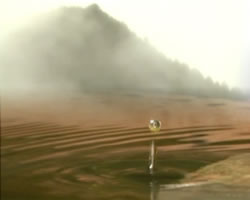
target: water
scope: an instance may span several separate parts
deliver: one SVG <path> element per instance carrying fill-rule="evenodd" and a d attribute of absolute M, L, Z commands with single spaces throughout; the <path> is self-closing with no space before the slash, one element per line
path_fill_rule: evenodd
<path fill-rule="evenodd" d="M 84 199 L 91 200 L 130 199 L 161 200 L 165 199 L 182 200 L 194 200 L 198 199 L 209 200 L 225 199 L 234 200 L 244 200 L 250 198 L 250 186 L 241 181 L 244 184 L 230 184 L 230 182 L 217 182 L 210 178 L 206 180 L 186 179 L 187 176 L 204 167 L 232 156 L 250 152 L 249 127 L 240 128 L 232 124 L 215 123 L 208 125 L 180 125 L 173 128 L 162 127 L 160 133 L 151 133 L 147 125 L 131 125 L 127 123 L 109 123 L 85 125 L 77 123 L 69 125 L 62 123 L 56 123 L 49 119 L 38 120 L 34 117 L 28 120 L 18 117 L 14 118 L 6 115 L 2 120 L 1 147 L 1 199 L 8 200 L 16 199 L 21 200 L 33 199 L 40 200 L 44 199 L 49 200 L 66 199 L 76 200 Z M 155 155 L 155 163 L 154 173 L 150 173 L 149 162 L 150 149 L 157 147 L 157 151 L 153 151 Z"/>
<path fill-rule="evenodd" d="M 149 172 L 152 176 L 153 175 L 155 171 L 155 167 L 156 157 L 157 147 L 156 147 L 154 139 L 151 142 L 151 144 L 149 152 Z M 150 128 L 151 132 L 155 132 L 156 133 L 160 131 L 161 126 L 161 122 L 158 120 L 150 120 L 149 123 L 149 130 Z"/>

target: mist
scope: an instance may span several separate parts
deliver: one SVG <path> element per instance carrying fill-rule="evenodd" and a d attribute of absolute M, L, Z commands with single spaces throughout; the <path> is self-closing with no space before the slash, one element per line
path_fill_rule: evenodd
<path fill-rule="evenodd" d="M 98 5 L 94 4 L 86 8 L 76 7 L 62 7 L 43 14 L 32 23 L 26 25 L 9 35 L 1 42 L 0 53 L 1 79 L 1 89 L 4 95 L 24 93 L 50 95 L 71 93 L 80 94 L 104 92 L 146 93 L 159 92 L 166 94 L 175 94 L 230 98 L 241 97 L 240 90 L 230 90 L 226 84 L 220 84 L 215 82 L 209 77 L 205 78 L 198 70 L 192 69 L 185 64 L 178 61 L 169 59 L 157 50 L 148 42 L 137 37 L 135 33 L 131 32 L 126 25 L 116 20 L 101 10 Z"/>

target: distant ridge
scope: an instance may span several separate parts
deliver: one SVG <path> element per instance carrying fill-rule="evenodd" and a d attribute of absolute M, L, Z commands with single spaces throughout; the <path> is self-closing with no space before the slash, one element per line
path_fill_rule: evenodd
<path fill-rule="evenodd" d="M 229 90 L 226 85 L 221 85 L 217 83 L 213 82 L 211 78 L 204 78 L 198 70 L 190 69 L 187 65 L 174 61 L 170 60 L 154 49 L 151 45 L 137 37 L 134 33 L 130 31 L 126 25 L 116 20 L 101 10 L 101 9 L 96 3 L 85 8 L 75 7 L 64 7 L 57 9 L 43 17 L 34 25 L 25 28 L 19 31 L 7 46 L 8 51 L 3 54 L 4 61 L 4 65 L 11 69 L 19 68 L 20 74 L 27 72 L 23 75 L 26 81 L 30 80 L 35 87 L 36 85 L 50 87 L 67 87 L 67 85 L 83 92 L 90 91 L 157 91 L 169 93 L 222 98 L 238 98 L 242 97 L 240 91 L 236 90 Z"/>

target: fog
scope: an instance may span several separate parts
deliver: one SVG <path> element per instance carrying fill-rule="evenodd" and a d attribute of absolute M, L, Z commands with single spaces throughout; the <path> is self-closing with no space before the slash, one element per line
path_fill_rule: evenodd
<path fill-rule="evenodd" d="M 167 58 L 146 41 L 139 39 L 134 33 L 130 31 L 126 25 L 116 20 L 105 13 L 95 4 L 84 9 L 79 7 L 66 7 L 55 9 L 46 13 L 9 35 L 1 42 L 0 53 L 1 79 L 1 89 L 4 94 L 19 94 L 26 93 L 33 94 L 37 93 L 50 94 L 64 94 L 69 93 L 82 94 L 92 92 L 124 92 L 128 93 L 135 92 L 158 92 L 213 97 L 233 97 L 242 95 L 237 89 L 232 91 L 224 84 L 215 83 L 212 79 L 203 77 L 199 71 L 192 69 L 185 64 Z"/>

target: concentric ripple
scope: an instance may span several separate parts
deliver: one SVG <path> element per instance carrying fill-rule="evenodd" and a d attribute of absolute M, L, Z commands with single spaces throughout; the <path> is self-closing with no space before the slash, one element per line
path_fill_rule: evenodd
<path fill-rule="evenodd" d="M 249 141 L 245 134 L 242 134 L 230 125 L 219 125 L 188 127 L 182 127 L 167 129 L 162 129 L 158 134 L 152 134 L 147 126 L 143 127 L 126 127 L 114 124 L 108 125 L 97 125 L 91 128 L 85 128 L 74 125 L 64 126 L 57 124 L 42 122 L 22 122 L 16 119 L 5 119 L 2 123 L 1 152 L 2 166 L 1 172 L 3 185 L 2 190 L 3 199 L 69 199 L 117 199 L 150 199 L 149 183 L 155 182 L 159 184 L 177 184 L 186 174 L 215 161 L 226 157 L 226 153 L 217 153 L 232 150 L 246 150 L 249 146 Z M 158 149 L 156 172 L 153 177 L 147 172 L 149 144 L 154 139 Z M 230 135 L 232 139 L 224 140 L 224 135 Z M 215 134 L 219 138 L 215 141 L 210 139 Z"/>

